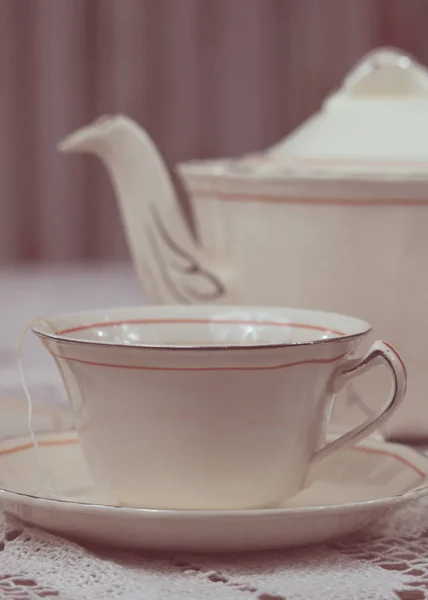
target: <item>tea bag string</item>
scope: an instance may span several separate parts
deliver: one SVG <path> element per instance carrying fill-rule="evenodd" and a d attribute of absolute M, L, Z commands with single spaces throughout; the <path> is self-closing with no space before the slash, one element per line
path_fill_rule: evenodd
<path fill-rule="evenodd" d="M 46 477 L 54 497 L 58 498 L 62 497 L 57 488 L 53 480 L 50 472 L 45 463 L 41 457 L 39 442 L 33 428 L 33 401 L 27 383 L 22 358 L 23 346 L 25 339 L 27 333 L 34 323 L 40 322 L 48 326 L 53 333 L 57 330 L 45 318 L 35 318 L 26 325 L 21 335 L 18 346 L 18 365 L 21 383 L 27 402 L 28 427 L 30 435 L 30 438 L 33 444 L 38 462 Z"/>

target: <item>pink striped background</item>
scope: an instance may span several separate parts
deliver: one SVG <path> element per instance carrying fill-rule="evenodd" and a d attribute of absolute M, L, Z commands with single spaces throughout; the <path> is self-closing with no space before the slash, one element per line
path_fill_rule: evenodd
<path fill-rule="evenodd" d="M 102 113 L 119 111 L 128 113 L 146 127 L 161 148 L 169 163 L 193 157 L 212 157 L 260 150 L 282 137 L 319 106 L 321 100 L 365 52 L 379 45 L 396 45 L 412 53 L 423 62 L 428 63 L 428 2 L 422 0 L 30 0 L 0 0 L 0 262 L 30 259 L 70 259 L 125 256 L 126 252 L 114 199 L 103 170 L 93 158 L 60 158 L 55 149 L 58 138 Z"/>

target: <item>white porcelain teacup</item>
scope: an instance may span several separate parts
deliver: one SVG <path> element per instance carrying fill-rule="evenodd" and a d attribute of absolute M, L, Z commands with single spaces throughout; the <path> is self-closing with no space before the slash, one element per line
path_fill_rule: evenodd
<path fill-rule="evenodd" d="M 386 343 L 376 342 L 364 358 L 350 358 L 358 343 L 371 330 L 368 324 L 355 318 L 323 312 L 271 307 L 148 306 L 79 313 L 37 321 L 32 328 L 55 359 L 67 389 L 87 462 L 96 481 L 109 489 L 113 499 L 120 504 L 152 508 L 191 509 L 251 509 L 273 506 L 300 491 L 312 462 L 365 437 L 384 423 L 403 400 L 406 387 L 406 372 L 399 355 Z M 382 414 L 325 446 L 325 438 L 334 396 L 346 383 L 369 368 L 384 363 L 393 373 L 393 391 Z"/>

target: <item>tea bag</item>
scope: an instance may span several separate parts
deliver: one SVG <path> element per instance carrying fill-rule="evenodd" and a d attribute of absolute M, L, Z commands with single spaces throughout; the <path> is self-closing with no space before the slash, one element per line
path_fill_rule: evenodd
<path fill-rule="evenodd" d="M 31 440 L 34 447 L 38 463 L 45 474 L 48 483 L 55 498 L 61 498 L 62 496 L 59 492 L 53 480 L 50 472 L 41 456 L 38 440 L 33 427 L 33 403 L 30 391 L 27 384 L 22 359 L 23 345 L 27 333 L 34 323 L 41 321 L 49 327 L 53 333 L 56 332 L 55 327 L 47 320 L 43 318 L 35 318 L 26 325 L 21 335 L 18 346 L 18 367 L 22 386 L 27 403 L 28 415 L 28 428 Z"/>

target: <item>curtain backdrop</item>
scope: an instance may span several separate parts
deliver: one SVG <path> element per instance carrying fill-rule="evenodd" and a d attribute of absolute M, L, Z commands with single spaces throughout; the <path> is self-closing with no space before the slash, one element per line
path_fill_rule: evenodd
<path fill-rule="evenodd" d="M 56 142 L 65 134 L 103 113 L 124 112 L 141 122 L 160 147 L 170 166 L 182 159 L 233 155 L 264 148 L 283 136 L 319 106 L 321 100 L 365 52 L 379 45 L 396 45 L 412 53 L 423 62 L 428 63 L 428 1 L 419 0 L 0 0 L 0 261 L 120 257 L 127 253 L 114 199 L 105 174 L 95 158 L 62 157 L 56 153 Z"/>

